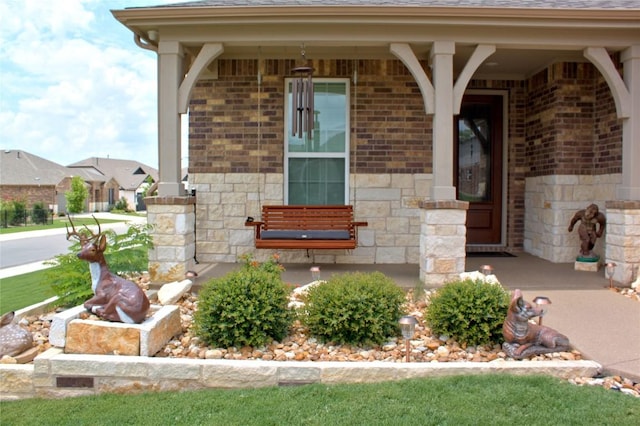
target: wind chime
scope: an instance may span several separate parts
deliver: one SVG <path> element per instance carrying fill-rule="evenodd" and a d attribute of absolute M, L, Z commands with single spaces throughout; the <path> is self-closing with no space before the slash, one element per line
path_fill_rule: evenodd
<path fill-rule="evenodd" d="M 310 65 L 306 64 L 305 65 L 293 68 L 290 72 L 296 76 L 292 81 L 292 135 L 301 139 L 306 131 L 309 139 L 313 138 L 314 121 L 314 93 L 312 77 L 314 70 Z M 301 51 L 302 60 L 306 63 L 304 45 L 303 44 Z"/>

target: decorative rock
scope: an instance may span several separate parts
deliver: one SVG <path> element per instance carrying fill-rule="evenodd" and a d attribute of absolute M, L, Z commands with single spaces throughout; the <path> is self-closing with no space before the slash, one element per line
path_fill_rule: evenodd
<path fill-rule="evenodd" d="M 163 285 L 158 291 L 157 294 L 159 303 L 163 305 L 168 305 L 175 304 L 186 293 L 191 289 L 192 284 L 192 280 L 184 280 L 179 282 L 174 282 Z"/>

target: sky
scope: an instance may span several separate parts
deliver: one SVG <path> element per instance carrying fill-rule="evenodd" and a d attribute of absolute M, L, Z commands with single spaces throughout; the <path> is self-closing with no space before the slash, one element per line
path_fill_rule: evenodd
<path fill-rule="evenodd" d="M 2 150 L 19 149 L 65 166 L 92 157 L 104 157 L 136 160 L 153 168 L 158 168 L 157 137 L 157 58 L 155 53 L 138 47 L 133 41 L 133 33 L 115 19 L 109 10 L 173 3 L 177 0 L 0 0 L 0 146 Z"/>

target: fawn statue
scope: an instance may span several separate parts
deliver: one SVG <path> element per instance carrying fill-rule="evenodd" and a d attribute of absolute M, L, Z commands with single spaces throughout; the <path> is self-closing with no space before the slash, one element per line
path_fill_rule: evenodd
<path fill-rule="evenodd" d="M 5 314 L 0 318 L 0 358 L 6 355 L 13 357 L 33 347 L 33 338 L 31 332 L 14 323 L 13 320 L 15 315 L 13 311 Z"/>

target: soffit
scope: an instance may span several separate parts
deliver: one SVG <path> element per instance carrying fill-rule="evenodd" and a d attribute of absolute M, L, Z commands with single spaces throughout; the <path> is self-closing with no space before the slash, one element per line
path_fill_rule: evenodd
<path fill-rule="evenodd" d="M 307 6 L 245 6 L 239 7 L 182 7 L 131 9 L 113 12 L 115 17 L 145 40 L 150 30 L 158 31 L 160 40 L 178 42 L 194 57 L 204 43 L 222 43 L 225 51 L 219 58 L 280 58 L 299 59 L 301 46 L 305 47 L 306 57 L 350 59 L 395 58 L 389 51 L 389 43 L 410 43 L 419 59 L 428 60 L 432 42 L 436 40 L 452 40 L 456 42 L 455 71 L 459 73 L 477 44 L 491 44 L 497 46 L 497 52 L 486 61 L 494 66 L 482 65 L 475 77 L 524 78 L 554 62 L 565 60 L 585 61 L 581 51 L 588 46 L 604 47 L 613 52 L 640 43 L 640 9 L 554 9 L 471 7 Z"/>

